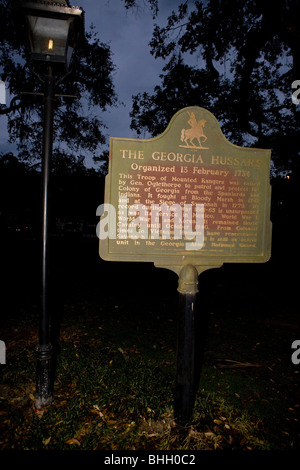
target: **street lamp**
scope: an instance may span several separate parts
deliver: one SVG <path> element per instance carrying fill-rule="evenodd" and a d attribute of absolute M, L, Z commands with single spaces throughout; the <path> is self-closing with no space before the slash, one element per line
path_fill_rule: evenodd
<path fill-rule="evenodd" d="M 53 348 L 50 341 L 50 335 L 48 301 L 48 274 L 47 265 L 49 224 L 48 209 L 48 186 L 53 143 L 53 108 L 55 96 L 55 80 L 54 71 L 60 69 L 59 65 L 63 65 L 65 72 L 69 69 L 72 53 L 84 31 L 84 11 L 76 6 L 71 8 L 67 0 L 61 0 L 57 2 L 37 0 L 15 0 L 16 5 L 25 18 L 28 30 L 31 49 L 32 59 L 45 65 L 44 94 L 43 139 L 42 160 L 42 289 L 41 308 L 39 320 L 39 342 L 37 348 L 36 393 L 35 403 L 37 410 L 52 403 L 54 373 L 53 366 Z"/>
<path fill-rule="evenodd" d="M 83 13 L 82 9 L 75 7 L 70 8 L 68 2 L 65 0 L 58 2 L 44 2 L 40 0 L 31 0 L 33 1 L 24 0 L 21 5 L 26 18 L 32 55 L 32 59 L 49 63 L 60 63 L 65 65 L 67 70 L 69 67 L 72 53 L 78 41 L 80 33 L 83 31 Z"/>

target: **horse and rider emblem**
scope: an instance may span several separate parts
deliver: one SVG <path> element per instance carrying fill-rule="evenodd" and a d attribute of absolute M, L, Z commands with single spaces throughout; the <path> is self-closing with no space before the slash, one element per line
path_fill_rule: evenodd
<path fill-rule="evenodd" d="M 188 112 L 189 119 L 188 122 L 190 128 L 181 130 L 181 142 L 185 143 L 179 147 L 197 149 L 208 149 L 208 147 L 203 147 L 201 141 L 203 138 L 203 143 L 206 142 L 207 138 L 203 131 L 204 126 L 205 128 L 206 120 L 204 119 L 197 121 L 194 112 Z M 196 145 L 195 143 L 196 140 Z"/>

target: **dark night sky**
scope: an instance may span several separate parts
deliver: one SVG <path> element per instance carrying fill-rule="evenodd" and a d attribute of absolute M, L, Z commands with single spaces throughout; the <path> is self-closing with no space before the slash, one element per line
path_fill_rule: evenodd
<path fill-rule="evenodd" d="M 127 10 L 121 0 L 81 0 L 80 5 L 85 11 L 85 29 L 88 30 L 91 24 L 93 24 L 102 42 L 110 44 L 113 61 L 116 67 L 114 78 L 115 89 L 120 101 L 125 104 L 108 110 L 103 114 L 100 109 L 100 116 L 107 126 L 106 133 L 108 143 L 109 136 L 136 138 L 135 133 L 130 130 L 130 119 L 129 115 L 131 108 L 132 96 L 140 92 L 152 92 L 155 85 L 160 83 L 159 75 L 164 65 L 162 60 L 156 59 L 150 54 L 149 42 L 152 36 L 154 23 L 164 25 L 172 10 L 176 10 L 181 0 L 162 0 L 158 17 L 153 21 L 151 10 L 146 3 L 140 2 L 140 8 Z M 14 150 L 14 145 L 8 144 L 7 123 L 7 118 L 0 116 L 0 152 Z M 93 161 L 87 157 L 85 162 L 89 167 Z M 7 105 L 9 105 L 11 97 L 7 91 Z M 96 108 L 92 112 L 97 113 Z M 187 60 L 191 60 L 188 55 Z M 148 135 L 144 137 L 152 137 Z"/>

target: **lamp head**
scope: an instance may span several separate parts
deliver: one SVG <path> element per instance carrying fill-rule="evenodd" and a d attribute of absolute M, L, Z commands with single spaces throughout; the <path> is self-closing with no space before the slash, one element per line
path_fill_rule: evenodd
<path fill-rule="evenodd" d="M 70 7 L 67 1 L 59 2 L 44 2 L 41 0 L 19 0 L 18 5 L 22 10 L 25 17 L 28 28 L 29 38 L 33 60 L 47 62 L 64 64 L 68 70 L 71 61 L 72 53 L 84 31 L 84 13 L 82 9 L 77 7 Z"/>

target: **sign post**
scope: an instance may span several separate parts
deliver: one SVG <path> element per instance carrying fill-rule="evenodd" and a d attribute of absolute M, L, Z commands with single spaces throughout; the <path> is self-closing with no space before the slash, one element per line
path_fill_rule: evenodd
<path fill-rule="evenodd" d="M 183 313 L 180 320 L 182 327 L 178 341 L 178 354 L 174 409 L 179 421 L 186 422 L 190 419 L 195 391 L 195 383 L 193 375 L 195 342 L 194 333 L 194 310 L 197 288 L 198 276 L 207 269 L 219 267 L 226 263 L 261 263 L 269 260 L 271 253 L 271 235 L 272 225 L 270 219 L 271 187 L 269 182 L 271 150 L 239 147 L 229 142 L 222 133 L 218 121 L 208 110 L 198 107 L 187 107 L 175 113 L 164 133 L 153 139 L 110 138 L 109 169 L 105 184 L 105 203 L 98 207 L 97 215 L 102 215 L 96 231 L 100 240 L 99 254 L 104 260 L 117 261 L 153 262 L 155 266 L 169 269 L 177 273 L 179 280 L 180 309 Z"/>
<path fill-rule="evenodd" d="M 190 265 L 184 265 L 181 270 L 179 276 L 178 288 L 179 294 L 179 312 L 178 331 L 177 354 L 177 366 L 174 396 L 174 417 L 177 422 L 181 424 L 188 423 L 192 415 L 194 403 L 197 391 L 196 360 L 195 354 L 196 344 L 195 314 L 197 314 L 196 303 L 197 305 L 198 281 L 198 273 L 194 266 Z"/>

